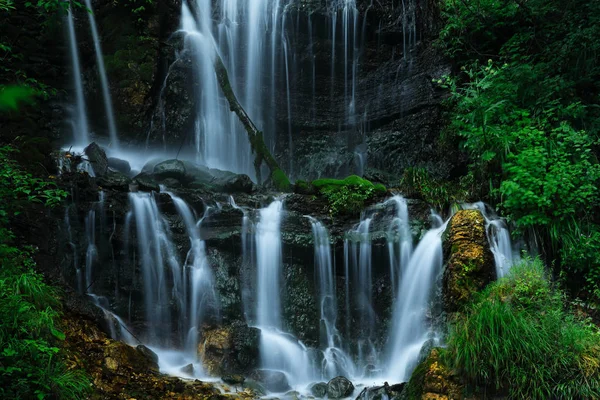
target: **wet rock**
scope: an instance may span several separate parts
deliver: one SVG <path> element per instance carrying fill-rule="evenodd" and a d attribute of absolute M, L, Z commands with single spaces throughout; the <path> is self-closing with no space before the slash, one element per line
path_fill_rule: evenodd
<path fill-rule="evenodd" d="M 168 188 L 180 188 L 182 185 L 180 181 L 176 179 L 172 178 L 168 178 L 164 180 L 163 180 L 162 184 L 166 186 Z"/>
<path fill-rule="evenodd" d="M 150 371 L 158 371 L 158 364 L 147 354 L 121 342 L 116 342 L 108 342 L 104 351 L 104 366 L 111 371 L 114 372 L 124 373 L 129 370 L 140 373 Z"/>
<path fill-rule="evenodd" d="M 327 394 L 328 398 L 333 399 L 338 399 L 348 397 L 352 394 L 354 390 L 354 386 L 351 381 L 341 375 L 330 380 L 327 384 Z"/>
<path fill-rule="evenodd" d="M 490 250 L 486 232 L 484 217 L 479 210 L 460 210 L 451 219 L 443 235 L 444 243 L 444 255 L 445 265 L 443 277 L 443 301 L 445 310 L 451 312 L 457 311 L 472 299 L 473 294 L 483 289 L 487 284 L 495 279 L 496 275 L 493 255 Z"/>
<path fill-rule="evenodd" d="M 285 392 L 291 389 L 286 376 L 283 372 L 279 371 L 260 369 L 262 370 L 257 370 L 252 373 L 252 378 L 261 383 L 268 391 L 273 392 Z"/>
<path fill-rule="evenodd" d="M 249 194 L 253 192 L 254 188 L 254 185 L 252 181 L 247 175 L 243 174 L 235 174 L 230 177 L 217 180 L 216 184 L 223 192 L 228 193 L 245 193 Z"/>
<path fill-rule="evenodd" d="M 101 188 L 109 189 L 125 191 L 129 191 L 129 184 L 133 181 L 125 175 L 119 172 L 110 172 L 110 171 L 105 174 L 97 179 L 97 183 Z"/>
<path fill-rule="evenodd" d="M 434 348 L 426 359 L 416 367 L 409 381 L 406 385 L 402 394 L 403 398 L 414 399 L 460 399 L 464 398 L 463 393 L 464 389 L 459 382 L 456 376 L 453 375 L 452 371 L 443 364 L 440 357 L 439 349 Z"/>
<path fill-rule="evenodd" d="M 406 384 L 404 383 L 390 386 L 387 382 L 382 386 L 364 388 L 356 399 L 357 400 L 397 400 L 401 399 L 404 388 Z"/>
<path fill-rule="evenodd" d="M 153 171 L 154 176 L 159 180 L 161 180 L 169 178 L 173 178 L 181 181 L 186 179 L 186 168 L 183 162 L 179 160 L 168 160 L 160 163 L 154 166 Z"/>
<path fill-rule="evenodd" d="M 144 345 L 137 345 L 136 350 L 149 360 L 149 362 L 153 363 L 157 365 L 158 365 L 159 358 L 158 355 L 146 346 Z"/>
<path fill-rule="evenodd" d="M 93 142 L 85 148 L 84 152 L 86 156 L 93 169 L 95 175 L 98 177 L 102 176 L 106 174 L 108 170 L 108 160 L 105 152 L 97 143 Z"/>
<path fill-rule="evenodd" d="M 226 327 L 210 330 L 204 332 L 204 341 L 200 343 L 198 351 L 201 360 L 208 373 L 217 376 L 236 374 L 246 374 L 258 365 L 259 351 L 260 330 L 239 322 Z"/>
<path fill-rule="evenodd" d="M 143 191 L 150 192 L 154 191 L 155 192 L 160 192 L 160 188 L 157 182 L 153 178 L 150 174 L 145 173 L 141 173 L 133 178 L 133 182 L 138 185 L 138 190 Z"/>
<path fill-rule="evenodd" d="M 243 385 L 246 379 L 244 376 L 237 374 L 228 374 L 230 375 L 225 375 L 221 377 L 222 381 L 228 384 L 235 385 Z"/>
<path fill-rule="evenodd" d="M 111 168 L 116 171 L 120 172 L 124 174 L 129 174 L 131 171 L 131 167 L 128 161 L 113 157 L 110 157 L 107 159 L 108 163 L 108 167 Z"/>
<path fill-rule="evenodd" d="M 194 365 L 190 363 L 190 364 L 187 365 L 181 368 L 180 371 L 181 372 L 188 375 L 194 375 Z"/>
<path fill-rule="evenodd" d="M 246 379 L 242 387 L 247 390 L 253 391 L 256 395 L 260 396 L 264 396 L 267 394 L 267 390 L 258 382 L 252 379 Z"/>
<path fill-rule="evenodd" d="M 319 382 L 314 384 L 309 389 L 312 395 L 317 398 L 324 398 L 327 394 L 327 383 L 323 382 Z"/>

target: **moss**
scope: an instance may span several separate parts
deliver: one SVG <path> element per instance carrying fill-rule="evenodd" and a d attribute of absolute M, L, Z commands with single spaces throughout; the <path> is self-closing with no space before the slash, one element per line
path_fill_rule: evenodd
<path fill-rule="evenodd" d="M 308 182 L 301 180 L 295 181 L 294 192 L 300 194 L 304 194 L 308 195 L 317 193 L 315 191 L 315 187 Z"/>
<path fill-rule="evenodd" d="M 352 175 L 342 180 L 334 179 L 320 179 L 312 182 L 312 186 L 323 196 L 329 201 L 330 211 L 333 215 L 340 214 L 355 214 L 360 212 L 364 207 L 366 202 L 379 195 L 387 193 L 386 187 L 380 184 L 375 185 L 371 182 L 356 175 Z"/>
<path fill-rule="evenodd" d="M 442 354 L 443 349 L 433 348 L 425 360 L 420 363 L 415 369 L 405 389 L 406 399 L 410 400 L 433 399 L 459 399 L 463 398 L 464 387 L 457 382 L 450 369 L 444 364 Z"/>
<path fill-rule="evenodd" d="M 286 175 L 281 169 L 277 168 L 271 174 L 271 178 L 273 182 L 273 183 L 278 190 L 285 191 L 289 191 L 291 187 L 291 183 Z"/>

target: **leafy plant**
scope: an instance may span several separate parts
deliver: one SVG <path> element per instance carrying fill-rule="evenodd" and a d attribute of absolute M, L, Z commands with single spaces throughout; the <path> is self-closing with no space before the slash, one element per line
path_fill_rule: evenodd
<path fill-rule="evenodd" d="M 445 355 L 446 363 L 466 377 L 470 385 L 481 390 L 515 398 L 545 399 L 550 398 L 597 398 L 600 394 L 600 335 L 598 329 L 589 322 L 576 319 L 573 315 L 565 310 L 563 304 L 563 294 L 551 286 L 543 265 L 539 260 L 527 260 L 513 267 L 508 276 L 490 285 L 453 325 L 448 340 L 448 347 Z"/>

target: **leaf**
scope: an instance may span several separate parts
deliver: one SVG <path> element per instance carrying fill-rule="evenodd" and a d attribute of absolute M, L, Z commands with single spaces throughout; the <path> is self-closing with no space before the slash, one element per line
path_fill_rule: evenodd
<path fill-rule="evenodd" d="M 29 104 L 33 103 L 34 99 L 33 99 L 37 92 L 33 89 L 29 87 L 25 86 L 4 86 L 0 91 L 0 111 L 14 111 L 18 109 L 20 103 L 25 103 Z"/>

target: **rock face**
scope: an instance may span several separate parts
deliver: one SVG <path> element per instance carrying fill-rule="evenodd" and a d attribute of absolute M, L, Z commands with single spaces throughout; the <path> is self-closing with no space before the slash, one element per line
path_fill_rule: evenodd
<path fill-rule="evenodd" d="M 452 217 L 444 234 L 444 253 L 445 265 L 443 279 L 443 301 L 445 310 L 451 312 L 459 311 L 471 298 L 473 294 L 481 290 L 496 277 L 493 255 L 490 250 L 486 234 L 485 219 L 479 210 L 461 210 Z"/>
<path fill-rule="evenodd" d="M 333 399 L 338 399 L 348 397 L 352 394 L 354 390 L 354 386 L 351 381 L 341 375 L 330 380 L 327 384 L 327 394 L 328 398 Z"/>
<path fill-rule="evenodd" d="M 434 348 L 426 359 L 422 363 L 417 366 L 403 392 L 401 398 L 411 400 L 415 399 L 430 400 L 457 400 L 465 398 L 463 394 L 463 388 L 456 377 L 452 373 L 442 362 L 440 358 L 439 349 Z"/>
<path fill-rule="evenodd" d="M 84 152 L 88 159 L 93 169 L 96 176 L 101 177 L 107 173 L 108 169 L 108 159 L 105 152 L 99 145 L 93 142 L 84 149 Z"/>
<path fill-rule="evenodd" d="M 206 331 L 204 335 L 204 341 L 199 346 L 198 351 L 203 364 L 207 372 L 215 376 L 219 376 L 237 374 L 245 374 L 258 366 L 260 330 L 241 323 L 237 323 L 227 327 Z"/>

